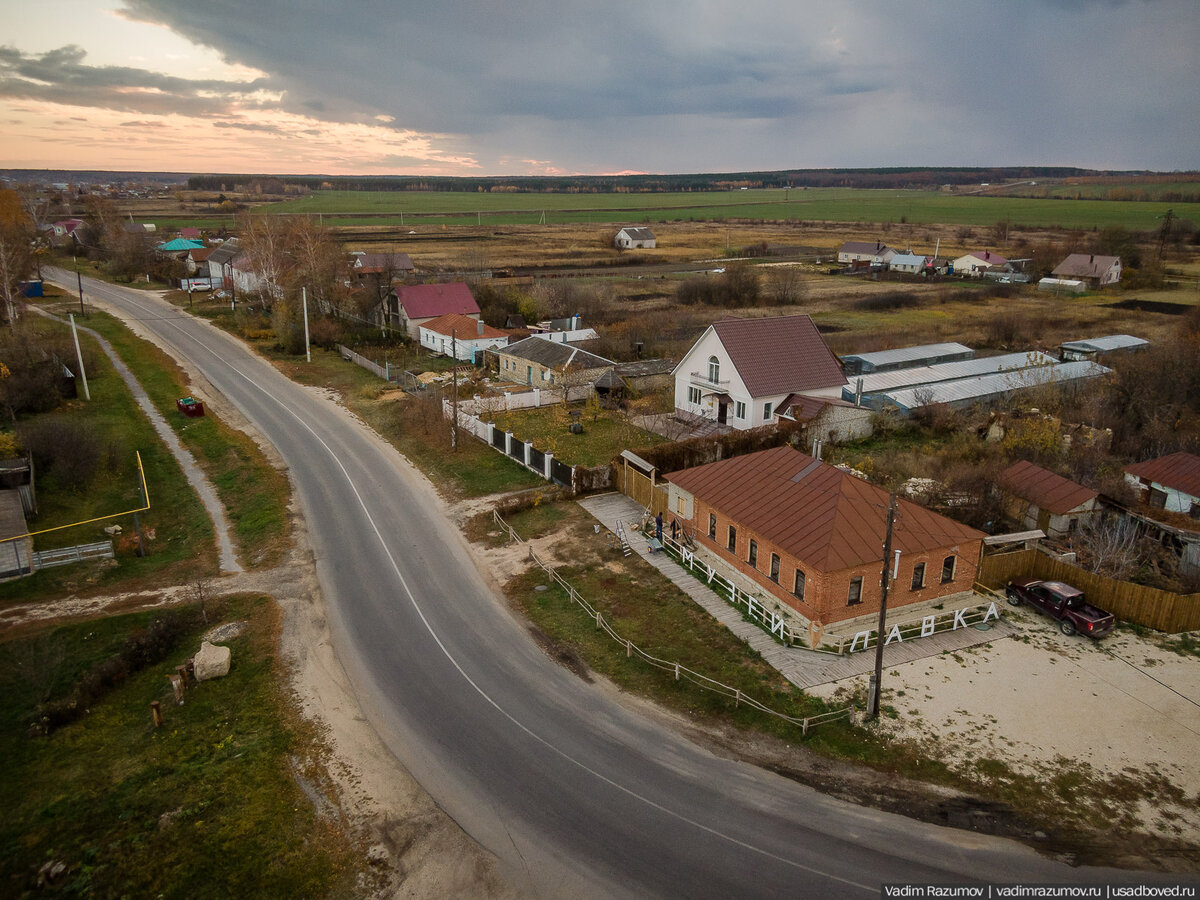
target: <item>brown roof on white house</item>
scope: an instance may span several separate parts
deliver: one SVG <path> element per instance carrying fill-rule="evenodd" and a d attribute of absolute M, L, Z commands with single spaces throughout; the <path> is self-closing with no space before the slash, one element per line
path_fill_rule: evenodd
<path fill-rule="evenodd" d="M 480 321 L 464 314 L 452 313 L 437 317 L 421 324 L 420 328 L 448 336 L 452 336 L 460 340 L 468 340 L 480 338 L 502 338 L 507 337 L 507 333 L 485 324 Z"/>
<path fill-rule="evenodd" d="M 882 560 L 889 492 L 785 445 L 672 473 L 664 477 L 733 521 L 821 572 L 834 572 Z M 892 546 L 903 553 L 923 552 L 982 540 L 983 533 L 906 500 L 899 500 Z"/>
<path fill-rule="evenodd" d="M 1200 498 L 1200 456 L 1190 453 L 1181 451 L 1169 455 L 1126 466 L 1124 472 L 1184 493 L 1190 496 Z"/>
<path fill-rule="evenodd" d="M 1028 461 L 1018 461 L 1001 472 L 999 478 L 1001 485 L 1007 492 L 1054 514 L 1061 515 L 1069 512 L 1098 497 L 1098 492 Z"/>
<path fill-rule="evenodd" d="M 1119 262 L 1119 257 L 1111 256 L 1078 253 L 1070 255 L 1052 271 L 1054 277 L 1099 278 L 1107 272 L 1111 267 Z"/>
<path fill-rule="evenodd" d="M 835 356 L 828 348 L 812 320 L 807 314 L 775 317 L 747 319 L 729 317 L 712 325 L 752 398 L 846 385 L 847 381 Z"/>

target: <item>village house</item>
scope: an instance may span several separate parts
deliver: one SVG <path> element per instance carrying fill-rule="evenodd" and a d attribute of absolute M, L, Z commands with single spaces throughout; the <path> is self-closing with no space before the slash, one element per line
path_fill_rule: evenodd
<path fill-rule="evenodd" d="M 994 269 L 1011 270 L 1008 259 L 1000 255 L 987 250 L 965 254 L 951 261 L 952 274 L 970 277 L 980 277 L 986 272 Z"/>
<path fill-rule="evenodd" d="M 879 241 L 871 242 L 847 241 L 839 249 L 837 258 L 839 263 L 845 265 L 882 265 L 890 261 L 897 252 Z"/>
<path fill-rule="evenodd" d="M 1086 487 L 1028 461 L 1019 461 L 1000 472 L 999 483 L 1003 492 L 1005 513 L 1027 530 L 1040 529 L 1050 538 L 1062 538 L 1075 532 L 1081 524 L 1097 514 L 1100 495 L 1098 491 Z"/>
<path fill-rule="evenodd" d="M 617 233 L 614 239 L 614 246 L 619 249 L 656 249 L 656 238 L 653 232 L 647 227 L 623 227 Z"/>
<path fill-rule="evenodd" d="M 584 385 L 589 386 L 615 366 L 613 361 L 573 346 L 531 336 L 496 350 L 499 377 L 509 381 L 544 388 L 559 386 L 566 390 Z"/>
<path fill-rule="evenodd" d="M 746 319 L 730 317 L 710 325 L 679 362 L 674 371 L 676 417 L 684 421 L 706 420 L 740 430 L 773 423 L 782 403 L 795 400 L 795 395 L 839 399 L 846 381 L 839 364 L 808 315 Z"/>
<path fill-rule="evenodd" d="M 1143 508 L 1125 510 L 1126 514 L 1138 522 L 1143 533 L 1150 534 L 1178 555 L 1180 573 L 1193 578 L 1200 577 L 1200 510 L 1200 456 L 1185 451 L 1125 466 L 1125 480 L 1138 490 Z"/>
<path fill-rule="evenodd" d="M 449 314 L 460 314 L 475 319 L 480 319 L 480 310 L 469 288 L 464 282 L 412 285 L 396 285 L 389 297 L 389 315 L 394 325 L 406 331 L 412 340 L 420 341 L 419 327 L 434 319 Z"/>
<path fill-rule="evenodd" d="M 509 338 L 507 333 L 487 325 L 482 321 L 462 314 L 450 313 L 425 322 L 419 326 L 419 341 L 422 346 L 436 353 L 471 362 L 479 362 L 484 351 L 506 346 Z"/>
<path fill-rule="evenodd" d="M 1182 513 L 1195 519 L 1200 519 L 1200 456 L 1181 451 L 1164 456 L 1126 466 L 1124 470 L 1126 481 L 1139 491 L 1144 502 L 1152 508 L 1172 512 Z"/>
<path fill-rule="evenodd" d="M 902 254 L 896 253 L 888 263 L 888 271 L 910 274 L 923 274 L 930 268 L 930 261 L 928 257 L 909 253 Z"/>
<path fill-rule="evenodd" d="M 1122 268 L 1120 257 L 1092 254 L 1076 253 L 1068 256 L 1050 273 L 1054 278 L 1081 281 L 1091 288 L 1099 288 L 1120 282 Z"/>
<path fill-rule="evenodd" d="M 786 607 L 790 617 L 808 625 L 847 627 L 878 615 L 889 492 L 785 445 L 668 474 L 670 514 L 684 525 L 704 551 L 748 578 Z M 888 563 L 897 573 L 888 594 L 889 610 L 934 601 L 948 606 L 971 603 L 984 534 L 907 500 L 899 499 L 892 543 L 899 556 Z"/>

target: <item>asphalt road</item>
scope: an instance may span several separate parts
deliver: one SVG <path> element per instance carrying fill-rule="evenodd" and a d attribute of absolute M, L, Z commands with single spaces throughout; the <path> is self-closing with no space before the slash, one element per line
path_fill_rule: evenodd
<path fill-rule="evenodd" d="M 503 872 L 519 890 L 540 896 L 799 897 L 870 897 L 889 882 L 1031 881 L 1072 882 L 1102 878 L 1104 873 L 1056 865 L 1013 842 L 928 825 L 837 801 L 759 769 L 719 758 L 630 712 L 549 660 L 499 602 L 472 564 L 463 538 L 445 518 L 431 489 L 404 471 L 404 461 L 337 405 L 290 381 L 226 334 L 143 292 L 85 279 L 84 293 L 160 335 L 180 360 L 188 360 L 277 447 L 288 466 L 317 556 L 319 578 L 329 608 L 337 650 L 356 684 L 363 710 L 395 755 L 462 827 L 500 859 Z M 74 290 L 74 273 L 58 270 L 49 277 Z"/>

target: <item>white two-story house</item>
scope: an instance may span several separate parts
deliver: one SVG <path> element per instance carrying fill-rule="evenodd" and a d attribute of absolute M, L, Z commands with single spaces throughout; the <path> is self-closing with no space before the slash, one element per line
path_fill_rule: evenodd
<path fill-rule="evenodd" d="M 676 415 L 682 419 L 705 419 L 736 429 L 749 429 L 774 422 L 778 411 L 799 396 L 839 399 L 847 381 L 838 362 L 807 314 L 766 318 L 727 318 L 710 325 L 673 370 Z"/>

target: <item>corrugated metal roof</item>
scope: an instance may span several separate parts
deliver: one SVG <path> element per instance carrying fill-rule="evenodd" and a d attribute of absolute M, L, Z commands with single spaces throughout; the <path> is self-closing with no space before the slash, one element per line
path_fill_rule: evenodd
<path fill-rule="evenodd" d="M 406 317 L 410 319 L 430 318 L 451 313 L 478 314 L 480 310 L 468 286 L 460 281 L 450 283 L 399 286 L 395 291 L 399 304 L 403 307 Z"/>
<path fill-rule="evenodd" d="M 835 572 L 873 562 L 881 563 L 889 494 L 884 490 L 785 445 L 672 473 L 664 477 L 737 523 L 819 571 Z M 900 500 L 893 547 L 903 553 L 922 552 L 982 540 L 982 533 L 906 500 Z"/>
<path fill-rule="evenodd" d="M 1126 349 L 1148 345 L 1150 341 L 1127 334 L 1118 334 L 1083 340 L 1064 342 L 1061 346 L 1062 348 L 1076 350 L 1080 352 L 1105 352 Z"/>
<path fill-rule="evenodd" d="M 717 322 L 712 326 L 751 396 L 760 397 L 845 385 L 846 381 L 836 357 L 828 348 L 809 315 L 786 316 L 748 319 L 730 317 Z"/>
<path fill-rule="evenodd" d="M 964 403 L 1050 383 L 1064 383 L 1109 373 L 1113 370 L 1090 361 L 1077 361 L 1045 366 L 1039 366 L 963 379 L 926 384 L 900 390 L 881 392 L 880 397 L 902 409 L 909 410 L 936 403 Z"/>
<path fill-rule="evenodd" d="M 450 313 L 425 322 L 418 327 L 459 340 L 467 341 L 480 338 L 486 338 L 490 339 L 507 337 L 507 333 L 487 325 L 480 320 L 476 320 L 465 314 Z"/>
<path fill-rule="evenodd" d="M 1112 256 L 1077 253 L 1070 255 L 1065 259 L 1052 271 L 1051 275 L 1063 277 L 1099 278 L 1105 274 L 1109 268 L 1120 263 L 1119 256 Z"/>
<path fill-rule="evenodd" d="M 889 264 L 892 267 L 907 266 L 924 266 L 926 258 L 924 255 L 904 254 L 897 254 L 891 258 Z"/>
<path fill-rule="evenodd" d="M 850 383 L 843 391 L 843 398 L 853 400 L 859 378 L 863 381 L 863 395 L 867 395 L 914 386 L 1040 366 L 1057 364 L 1059 360 L 1039 350 L 952 362 L 874 373 L 851 378 Z"/>
<path fill-rule="evenodd" d="M 1180 491 L 1190 496 L 1200 498 L 1200 456 L 1182 451 L 1124 467 L 1126 473 L 1155 482 L 1169 488 Z"/>
<path fill-rule="evenodd" d="M 655 240 L 655 236 L 649 227 L 625 227 L 620 230 L 630 239 L 638 241 L 651 240 Z"/>
<path fill-rule="evenodd" d="M 1039 507 L 1057 515 L 1065 514 L 1098 497 L 1099 493 L 1031 462 L 1022 460 L 1005 469 L 999 476 L 1000 483 L 1007 491 L 1015 496 L 1033 503 Z"/>
<path fill-rule="evenodd" d="M 857 360 L 872 366 L 891 365 L 908 362 L 919 362 L 959 353 L 974 354 L 973 349 L 957 342 L 947 342 L 877 351 L 843 356 L 843 360 Z"/>

